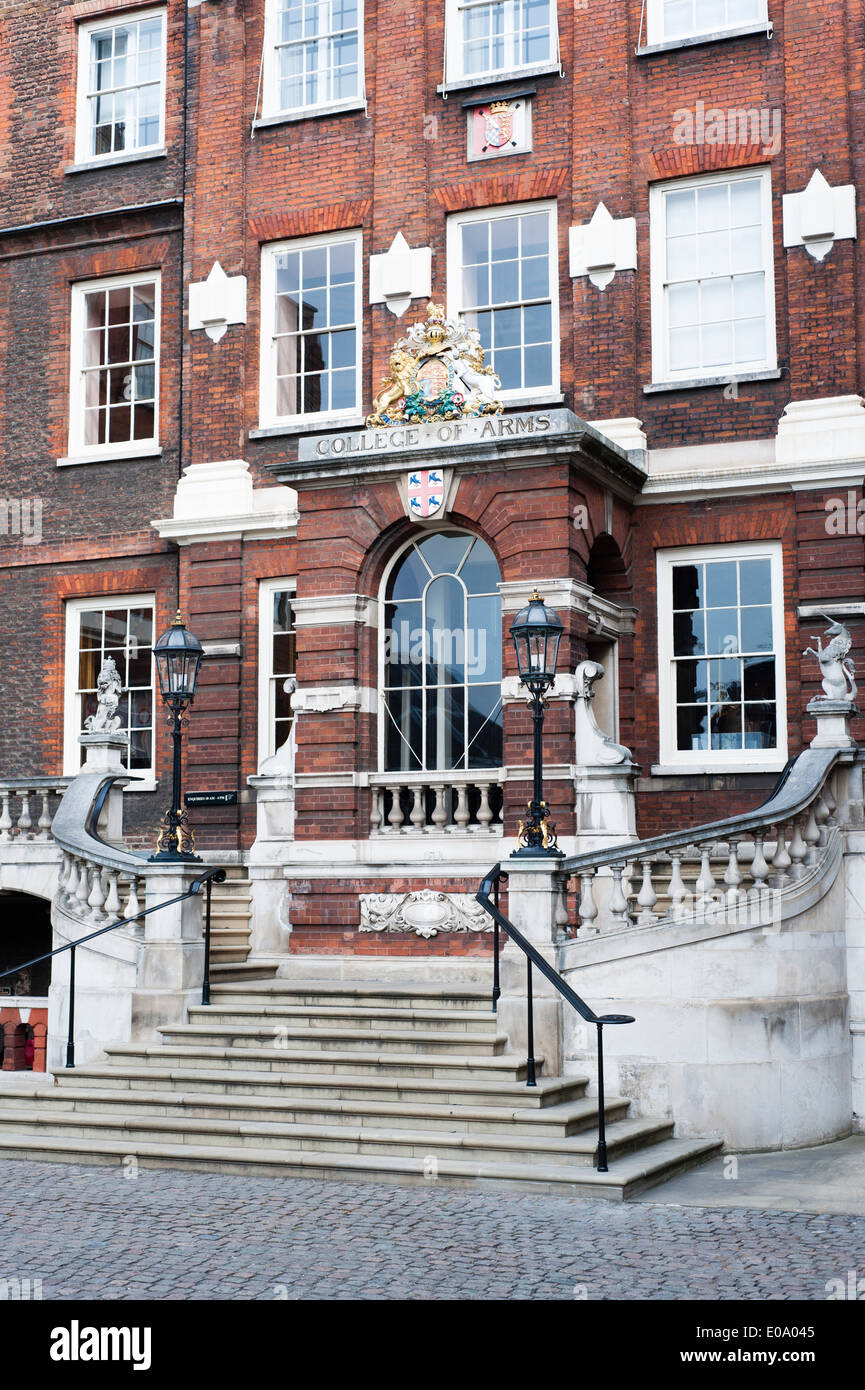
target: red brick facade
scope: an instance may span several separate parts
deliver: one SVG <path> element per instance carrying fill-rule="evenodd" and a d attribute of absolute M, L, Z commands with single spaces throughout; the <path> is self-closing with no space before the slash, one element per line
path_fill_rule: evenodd
<path fill-rule="evenodd" d="M 255 127 L 266 0 L 167 0 L 165 155 L 74 173 L 78 22 L 141 8 L 124 0 L 0 0 L 0 497 L 43 499 L 42 544 L 0 535 L 0 648 L 6 716 L 0 740 L 0 774 L 59 774 L 63 747 L 65 600 L 154 591 L 160 631 L 179 603 L 191 629 L 221 652 L 205 661 L 186 743 L 188 789 L 239 791 L 238 805 L 197 809 L 194 826 L 204 850 L 247 851 L 256 837 L 256 801 L 246 779 L 258 771 L 258 582 L 294 578 L 299 600 L 349 594 L 376 599 L 387 563 L 413 530 L 393 475 L 365 473 L 307 487 L 297 463 L 299 431 L 258 431 L 262 245 L 341 230 L 362 231 L 362 415 L 369 411 L 394 342 L 427 306 L 416 300 L 402 321 L 369 298 L 369 257 L 386 252 L 396 234 L 432 251 L 432 300 L 446 300 L 448 215 L 462 211 L 552 199 L 557 210 L 561 405 L 584 420 L 641 419 L 652 452 L 773 440 L 788 402 L 859 395 L 864 344 L 862 239 L 838 240 L 824 262 L 783 243 L 782 195 L 802 191 L 818 166 L 831 186 L 863 185 L 865 4 L 768 0 L 775 36 L 760 34 L 640 56 L 642 0 L 594 0 L 587 8 L 558 3 L 561 70 L 489 85 L 490 97 L 532 88 L 533 151 L 486 163 L 466 162 L 466 89 L 441 96 L 445 0 L 366 0 L 365 13 L 366 108 Z M 659 759 L 656 551 L 672 547 L 772 539 L 783 546 L 790 755 L 814 732 L 801 711 L 818 688 L 814 661 L 801 657 L 815 620 L 798 621 L 797 605 L 862 601 L 863 536 L 826 534 L 826 502 L 863 482 L 825 480 L 713 486 L 661 496 L 613 486 L 595 459 L 581 455 L 462 469 L 448 523 L 478 534 L 494 549 L 503 582 L 572 580 L 636 613 L 618 648 L 619 736 L 639 765 L 638 830 L 645 835 L 745 808 L 765 798 L 773 773 L 651 775 Z M 644 393 L 652 378 L 649 189 L 657 181 L 753 166 L 771 168 L 778 376 L 742 383 L 732 395 L 720 386 Z M 160 454 L 58 468 L 69 426 L 70 286 L 85 279 L 142 270 L 162 272 Z M 360 776 L 378 768 L 377 718 L 363 709 L 304 713 L 298 724 L 296 842 L 361 841 L 370 836 L 370 792 Z M 296 538 L 223 534 L 176 546 L 151 524 L 170 515 L 181 470 L 212 461 L 245 459 L 257 490 L 287 482 L 300 497 Z M 414 880 L 392 873 L 292 881 L 294 949 L 338 951 L 356 943 L 357 893 L 406 891 Z M 376 628 L 352 622 L 302 626 L 297 647 L 298 687 L 378 686 Z M 569 228 L 587 223 L 601 200 L 614 217 L 636 219 L 638 270 L 620 271 L 606 290 L 569 273 Z M 781 143 L 677 144 L 675 114 L 698 105 L 779 113 Z M 204 280 L 217 258 L 228 277 L 248 277 L 247 318 L 217 342 L 187 326 L 188 285 Z M 505 705 L 505 764 L 527 770 L 504 784 L 504 834 L 514 834 L 530 782 L 530 716 L 520 703 Z M 158 792 L 126 798 L 132 838 L 146 843 L 164 809 L 171 741 L 156 714 Z M 558 701 L 547 715 L 545 753 L 550 766 L 572 764 L 572 706 Z M 566 611 L 560 669 L 571 673 L 586 654 L 586 614 Z M 561 777 L 546 788 L 561 835 L 575 834 L 573 782 Z M 431 950 L 430 942 L 363 939 L 362 950 Z M 423 885 L 473 891 L 477 879 L 441 871 Z M 452 938 L 451 951 L 480 949 L 471 938 Z M 573 525 L 577 508 L 587 508 L 587 527 Z M 516 671 L 507 643 L 505 674 Z M 851 626 L 861 654 L 861 622 Z"/>

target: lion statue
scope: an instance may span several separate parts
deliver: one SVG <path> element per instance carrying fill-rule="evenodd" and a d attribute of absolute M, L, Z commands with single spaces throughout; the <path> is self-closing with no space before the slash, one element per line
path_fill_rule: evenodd
<path fill-rule="evenodd" d="M 502 403 L 497 397 L 497 393 L 501 388 L 501 380 L 491 366 L 484 366 L 484 352 L 480 344 L 473 344 L 464 354 L 457 367 L 457 374 L 465 390 L 466 399 L 463 409 L 463 414 L 474 414 L 480 411 L 486 414 L 502 413 Z"/>
<path fill-rule="evenodd" d="M 395 348 L 390 355 L 390 371 L 373 403 L 373 411 L 366 419 L 367 428 L 377 428 L 393 421 L 390 409 L 410 393 L 411 374 L 415 364 L 415 359 L 411 354 L 400 348 Z"/>

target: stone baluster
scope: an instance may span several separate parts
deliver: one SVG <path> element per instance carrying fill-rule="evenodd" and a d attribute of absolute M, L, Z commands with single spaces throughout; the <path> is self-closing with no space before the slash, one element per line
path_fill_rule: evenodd
<path fill-rule="evenodd" d="M 87 912 L 89 892 L 89 875 L 87 862 L 80 857 L 77 861 L 78 869 L 78 880 L 76 890 L 76 911 L 79 916 L 84 917 Z"/>
<path fill-rule="evenodd" d="M 480 798 L 480 803 L 477 814 L 478 823 L 485 829 L 489 828 L 493 820 L 493 812 L 490 803 L 490 783 L 479 784 Z"/>
<path fill-rule="evenodd" d="M 105 894 L 102 883 L 102 870 L 100 865 L 90 865 L 91 889 L 86 901 L 91 911 L 91 919 L 96 925 L 101 925 L 105 916 L 104 912 Z"/>
<path fill-rule="evenodd" d="M 111 919 L 115 920 L 120 917 L 121 905 L 119 894 L 118 880 L 119 876 L 117 870 L 108 870 L 107 875 L 107 883 L 108 889 L 104 905 L 105 914 Z"/>
<path fill-rule="evenodd" d="M 44 790 L 39 793 L 41 798 L 41 810 L 37 823 L 38 833 L 37 838 L 44 841 L 49 839 L 52 820 L 49 808 L 49 802 L 50 790 Z"/>
<path fill-rule="evenodd" d="M 470 815 L 468 807 L 467 788 L 464 784 L 460 784 L 457 788 L 457 805 L 454 814 L 454 819 L 456 824 L 460 830 L 465 830 L 469 823 Z"/>
<path fill-rule="evenodd" d="M 21 810 L 17 822 L 17 829 L 19 837 L 25 840 L 30 838 L 30 832 L 32 825 L 29 800 L 31 793 L 29 789 L 22 789 L 19 793 L 21 804 Z"/>
<path fill-rule="evenodd" d="M 775 825 L 776 837 L 775 850 L 772 860 L 772 875 L 770 881 L 774 888 L 781 888 L 791 881 L 790 869 L 792 860 L 787 847 L 785 829 L 784 825 Z"/>
<path fill-rule="evenodd" d="M 420 831 L 424 828 L 426 821 L 426 816 L 424 800 L 424 789 L 422 785 L 416 784 L 410 788 L 413 799 L 409 817 L 411 824 L 415 831 Z"/>
<path fill-rule="evenodd" d="M 61 899 L 61 903 L 65 906 L 70 906 L 76 901 L 78 881 L 78 867 L 76 858 L 71 853 L 68 857 L 68 862 Z"/>
<path fill-rule="evenodd" d="M 557 936 L 565 936 L 569 923 L 567 901 L 568 883 L 567 879 L 563 878 L 558 889 L 555 917 L 555 924 Z"/>
<path fill-rule="evenodd" d="M 701 860 L 701 868 L 695 886 L 698 895 L 697 904 L 698 910 L 704 910 L 713 904 L 716 885 L 711 865 L 711 844 L 703 844 L 699 849 Z"/>
<path fill-rule="evenodd" d="M 799 879 L 806 873 L 805 862 L 808 848 L 802 833 L 801 818 L 797 817 L 793 822 L 792 835 L 788 848 L 791 859 L 791 875 L 794 881 Z"/>
<path fill-rule="evenodd" d="M 378 787 L 371 788 L 371 801 L 370 822 L 371 832 L 376 833 L 380 830 L 383 822 L 382 797 L 382 790 Z"/>
<path fill-rule="evenodd" d="M 630 925 L 628 896 L 630 892 L 629 864 L 625 864 L 619 867 L 613 865 L 611 870 L 613 886 L 610 898 L 609 907 L 610 916 L 614 928 L 620 929 Z"/>
<path fill-rule="evenodd" d="M 637 921 L 637 925 L 651 925 L 656 923 L 658 919 L 653 910 L 657 900 L 657 895 L 653 887 L 652 874 L 652 862 L 650 858 L 641 860 L 642 868 L 642 882 L 637 898 L 637 903 L 641 909 Z"/>
<path fill-rule="evenodd" d="M 12 820 L 10 814 L 10 790 L 4 787 L 0 792 L 0 843 L 8 843 L 12 838 L 10 833 L 12 825 Z"/>
<path fill-rule="evenodd" d="M 387 817 L 388 823 L 394 831 L 399 831 L 403 825 L 404 817 L 401 805 L 401 801 L 400 794 L 401 790 L 400 785 L 396 784 L 387 788 L 392 798 L 392 805 Z"/>
<path fill-rule="evenodd" d="M 129 888 L 128 895 L 123 915 L 125 920 L 129 920 L 134 919 L 141 910 L 138 894 L 138 880 L 136 876 L 132 876 L 129 881 Z"/>
<path fill-rule="evenodd" d="M 579 912 L 581 926 L 587 936 L 597 934 L 598 928 L 594 925 L 598 915 L 598 909 L 593 892 L 593 880 L 596 872 L 593 868 L 580 875 L 581 889 Z"/>
<path fill-rule="evenodd" d="M 740 868 L 738 854 L 739 845 L 737 841 L 731 841 L 729 847 L 729 854 L 728 863 L 724 875 L 724 881 L 727 886 L 726 901 L 729 909 L 735 910 L 741 897 L 741 885 L 743 878 Z"/>
<path fill-rule="evenodd" d="M 751 865 L 751 873 L 754 886 L 751 895 L 751 922 L 761 923 L 763 919 L 765 900 L 769 892 L 767 882 L 769 871 L 769 866 L 765 858 L 763 848 L 764 832 L 760 831 L 754 834 L 754 854 Z"/>
<path fill-rule="evenodd" d="M 815 865 L 817 861 L 816 849 L 820 841 L 820 832 L 815 813 L 814 804 L 810 807 L 803 834 L 807 847 L 805 862 L 808 867 Z"/>
<path fill-rule="evenodd" d="M 823 848 L 828 842 L 828 824 L 830 817 L 830 811 L 825 798 L 825 788 L 817 800 L 814 810 L 814 815 L 819 834 L 818 845 Z"/>
<path fill-rule="evenodd" d="M 680 920 L 685 914 L 686 910 L 684 905 L 688 895 L 687 890 L 681 872 L 681 853 L 673 852 L 671 856 L 672 870 L 669 884 L 670 914 L 672 920 Z"/>
<path fill-rule="evenodd" d="M 443 830 L 448 820 L 448 811 L 445 803 L 446 787 L 442 784 L 438 784 L 435 788 L 435 804 L 432 813 L 432 822 L 439 831 Z"/>

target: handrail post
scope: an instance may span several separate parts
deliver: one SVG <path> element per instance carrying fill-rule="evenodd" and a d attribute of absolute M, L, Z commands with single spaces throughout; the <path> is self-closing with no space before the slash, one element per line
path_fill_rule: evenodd
<path fill-rule="evenodd" d="M 202 1006 L 210 1005 L 211 1001 L 210 994 L 210 963 L 211 941 L 211 906 L 212 880 L 209 876 L 206 881 L 204 958 L 202 993 Z"/>
<path fill-rule="evenodd" d="M 603 1042 L 603 1022 L 598 1020 L 597 1027 L 598 1049 L 598 1102 L 599 1108 L 598 1131 L 597 1172 L 608 1172 L 605 1118 L 604 1065 Z"/>
<path fill-rule="evenodd" d="M 532 961 L 527 956 L 527 1079 L 526 1083 L 527 1087 L 536 1087 L 536 1067 L 534 1047 L 533 1004 L 532 981 Z"/>
<path fill-rule="evenodd" d="M 494 965 L 493 978 L 492 1005 L 493 1013 L 497 1012 L 498 1001 L 501 995 L 500 980 L 500 932 L 498 920 L 494 918 L 493 929 Z M 499 879 L 495 879 L 493 900 L 497 911 L 499 907 Z"/>
<path fill-rule="evenodd" d="M 75 1065 L 74 1024 L 75 986 L 76 948 L 75 944 L 70 944 L 70 953 L 69 995 L 68 1014 L 68 1027 L 66 1057 L 66 1067 L 72 1069 Z"/>

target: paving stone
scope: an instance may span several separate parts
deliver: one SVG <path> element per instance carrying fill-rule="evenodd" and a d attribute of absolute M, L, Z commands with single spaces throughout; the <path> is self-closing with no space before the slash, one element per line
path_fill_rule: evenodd
<path fill-rule="evenodd" d="M 863 1265 L 865 1218 L 858 1216 L 665 1205 L 648 1201 L 617 1206 L 601 1201 L 544 1195 L 366 1183 L 357 1184 L 143 1169 L 135 1181 L 124 1180 L 116 1167 L 17 1162 L 0 1160 L 0 1229 L 4 1234 L 0 1280 L 42 1278 L 44 1298 L 53 1300 L 216 1299 L 504 1300 L 526 1298 L 541 1300 L 825 1300 L 827 1282 Z"/>

